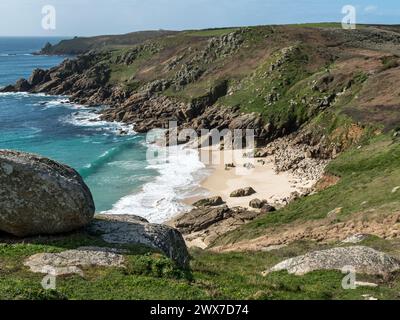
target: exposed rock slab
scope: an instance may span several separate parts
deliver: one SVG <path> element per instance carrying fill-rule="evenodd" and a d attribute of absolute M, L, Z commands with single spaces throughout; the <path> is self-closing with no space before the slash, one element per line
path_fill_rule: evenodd
<path fill-rule="evenodd" d="M 233 230 L 244 224 L 253 220 L 259 216 L 259 212 L 247 210 L 243 208 L 230 208 L 227 206 L 223 206 L 219 207 L 207 207 L 197 208 L 188 213 L 182 214 L 171 221 L 169 224 L 181 231 L 188 245 L 195 247 L 205 248 L 217 238 L 221 235 Z"/>
<path fill-rule="evenodd" d="M 185 242 L 180 232 L 172 228 L 165 225 L 153 224 L 142 218 L 136 216 L 126 215 L 99 215 L 88 228 L 89 231 L 101 235 L 105 242 L 116 244 L 142 244 L 159 250 L 172 259 L 181 267 L 187 267 L 189 262 L 189 256 Z"/>
<path fill-rule="evenodd" d="M 193 204 L 194 207 L 212 207 L 219 206 L 224 204 L 224 202 L 221 197 L 217 196 L 217 197 L 208 198 L 200 200 Z"/>
<path fill-rule="evenodd" d="M 44 234 L 54 234 L 72 231 L 88 224 L 93 217 L 95 210 L 93 199 L 90 191 L 78 173 L 71 168 L 46 158 L 31 154 L 0 149 L 0 230 L 18 236 L 28 236 Z"/>
<path fill-rule="evenodd" d="M 337 270 L 341 271 L 344 267 L 350 266 L 354 268 L 356 272 L 361 274 L 382 275 L 386 275 L 391 273 L 400 269 L 400 261 L 382 252 L 377 251 L 371 248 L 360 246 L 355 246 L 351 247 L 342 247 L 308 253 L 306 255 L 300 256 L 286 260 L 278 264 L 266 272 L 265 274 L 272 272 L 287 270 L 290 274 L 302 275 L 319 270 Z"/>
<path fill-rule="evenodd" d="M 59 253 L 39 253 L 28 258 L 24 263 L 25 266 L 29 267 L 32 272 L 37 273 L 49 274 L 56 276 L 74 274 L 84 275 L 80 267 L 123 267 L 125 260 L 120 251 L 116 249 L 93 247 L 82 247 L 74 250 L 70 250 Z"/>

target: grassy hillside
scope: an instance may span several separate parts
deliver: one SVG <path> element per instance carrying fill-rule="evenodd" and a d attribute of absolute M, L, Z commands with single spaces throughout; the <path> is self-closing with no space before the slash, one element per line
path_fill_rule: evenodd
<path fill-rule="evenodd" d="M 105 246 L 101 241 L 76 233 L 65 238 L 43 238 L 29 244 L 23 243 L 4 243 L 0 245 L 1 262 L 0 267 L 0 299 L 48 300 L 59 299 L 170 299 L 174 300 L 189 299 L 250 299 L 263 300 L 286 299 L 349 299 L 364 300 L 363 295 L 368 294 L 380 299 L 397 299 L 400 286 L 400 279 L 397 275 L 388 280 L 380 277 L 364 276 L 360 275 L 357 280 L 371 281 L 379 284 L 378 288 L 359 288 L 355 290 L 343 290 L 341 286 L 343 275 L 339 272 L 314 272 L 303 277 L 299 277 L 282 272 L 263 277 L 261 273 L 279 261 L 321 247 L 311 242 L 300 242 L 283 249 L 270 252 L 234 253 L 219 254 L 198 250 L 192 250 L 191 272 L 179 270 L 166 258 L 143 247 L 128 247 L 126 268 L 95 268 L 85 269 L 83 278 L 79 276 L 57 277 L 56 290 L 44 290 L 41 286 L 43 275 L 30 273 L 23 265 L 23 260 L 35 253 L 44 252 L 56 252 L 84 245 Z M 400 243 L 370 238 L 363 243 L 380 250 L 389 250 Z"/>

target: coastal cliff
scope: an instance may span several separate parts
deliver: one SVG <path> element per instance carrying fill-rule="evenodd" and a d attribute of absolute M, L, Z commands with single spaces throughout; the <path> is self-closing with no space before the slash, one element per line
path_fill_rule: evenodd
<path fill-rule="evenodd" d="M 179 129 L 254 129 L 258 144 L 255 153 L 247 156 L 256 160 L 259 169 L 270 163 L 277 174 L 284 172 L 317 183 L 302 193 L 294 193 L 277 204 L 253 197 L 246 208 L 228 207 L 220 197 L 200 200 L 189 214 L 181 215 L 167 223 L 176 228 L 152 225 L 138 216 L 97 217 L 89 229 L 55 237 L 27 239 L 33 243 L 33 248 L 26 246 L 25 241 L 2 235 L 0 250 L 7 257 L 0 261 L 0 271 L 20 276 L 28 271 L 19 269 L 22 262 L 33 272 L 43 272 L 43 264 L 47 259 L 69 261 L 78 256 L 84 268 L 96 261 L 98 269 L 90 269 L 88 278 L 74 279 L 76 287 L 72 289 L 67 278 L 61 282 L 67 297 L 145 298 L 278 299 L 286 298 L 355 299 L 398 298 L 400 255 L 398 249 L 400 238 L 400 125 L 400 28 L 395 26 L 361 26 L 356 30 L 344 30 L 334 23 L 313 25 L 269 26 L 174 32 L 145 33 L 125 43 L 120 37 L 74 39 L 43 49 L 44 54 L 80 54 L 49 70 L 35 70 L 29 79 L 23 79 L 2 89 L 3 92 L 26 92 L 68 96 L 72 102 L 92 106 L 106 106 L 100 111 L 102 120 L 124 122 L 142 134 L 154 128 L 168 128 L 168 121 L 177 121 Z M 361 279 L 355 290 L 345 290 L 340 286 L 343 276 L 340 271 L 346 264 L 352 264 Z M 233 198 L 255 195 L 254 186 L 246 185 L 227 196 Z M 0 293 L 14 297 L 18 290 L 0 281 Z M 32 281 L 24 278 L 23 286 L 33 287 L 40 298 L 46 297 Z M 56 272 L 79 275 L 82 270 L 62 269 L 55 263 Z M 155 252 L 135 246 L 138 242 L 153 248 Z M 176 262 L 178 267 L 159 255 L 160 251 Z M 86 295 L 87 283 L 98 288 Z M 185 270 L 191 255 L 190 271 Z M 181 234 L 190 248 L 186 250 Z M 131 285 L 140 289 L 133 293 Z M 159 244 L 160 237 L 168 244 Z M 24 297 L 31 293 L 21 290 Z M 146 283 L 144 290 L 138 283 Z"/>
<path fill-rule="evenodd" d="M 28 80 L 21 79 L 15 85 L 6 87 L 3 91 L 43 92 L 56 95 L 68 95 L 73 102 L 88 105 L 108 105 L 101 118 L 110 121 L 120 121 L 135 125 L 135 130 L 141 132 L 160 127 L 166 127 L 169 121 L 177 121 L 180 128 L 188 127 L 196 129 L 255 129 L 257 138 L 261 144 L 308 127 L 306 135 L 311 142 L 321 141 L 323 158 L 338 153 L 352 143 L 335 138 L 340 134 L 349 136 L 353 127 L 332 127 L 331 123 L 339 123 L 343 120 L 360 126 L 361 131 L 368 125 L 383 125 L 385 130 L 393 129 L 400 117 L 393 108 L 397 98 L 395 92 L 385 92 L 386 100 L 368 98 L 368 92 L 378 92 L 381 86 L 392 86 L 397 76 L 394 70 L 398 63 L 400 36 L 398 32 L 380 27 L 364 26 L 358 30 L 345 30 L 320 26 L 322 27 L 290 26 L 258 27 L 141 34 L 135 39 L 139 44 L 120 43 L 120 38 L 99 43 L 93 38 L 83 54 L 74 59 L 68 59 L 59 66 L 48 70 L 36 70 Z M 66 46 L 71 54 L 76 51 L 78 38 L 65 41 L 54 47 L 54 54 Z"/>

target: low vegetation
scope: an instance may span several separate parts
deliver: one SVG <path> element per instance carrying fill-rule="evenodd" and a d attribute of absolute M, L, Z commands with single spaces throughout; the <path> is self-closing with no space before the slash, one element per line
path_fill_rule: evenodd
<path fill-rule="evenodd" d="M 302 277 L 291 275 L 284 272 L 274 273 L 264 277 L 261 273 L 276 263 L 287 258 L 321 247 L 312 242 L 300 242 L 279 250 L 270 252 L 242 253 L 228 253 L 220 254 L 199 250 L 191 250 L 192 259 L 190 272 L 180 270 L 168 259 L 145 248 L 130 248 L 125 268 L 96 268 L 84 269 L 84 277 L 76 275 L 57 278 L 55 290 L 44 290 L 41 284 L 44 275 L 31 273 L 23 264 L 24 259 L 35 253 L 46 252 L 57 252 L 83 245 L 99 245 L 99 240 L 80 234 L 74 236 L 43 239 L 31 244 L 17 243 L 1 244 L 0 249 L 1 259 L 0 272 L 0 299 L 54 300 L 69 299 L 198 299 L 206 300 L 215 299 L 254 299 L 259 300 L 292 299 L 364 299 L 363 295 L 369 295 L 381 299 L 396 299 L 400 288 L 400 278 L 395 274 L 391 279 L 383 281 L 382 277 L 359 276 L 358 281 L 369 281 L 379 284 L 378 288 L 359 287 L 355 290 L 343 290 L 342 285 L 343 274 L 339 272 L 315 272 Z M 366 240 L 366 244 L 379 249 L 387 249 L 399 244 L 372 238 Z"/>

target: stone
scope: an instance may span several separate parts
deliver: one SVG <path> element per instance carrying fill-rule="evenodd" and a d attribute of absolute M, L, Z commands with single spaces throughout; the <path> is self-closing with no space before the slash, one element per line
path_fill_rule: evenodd
<path fill-rule="evenodd" d="M 74 169 L 46 158 L 31 154 L 6 150 L 0 150 L 0 206 L 0 230 L 13 235 L 21 237 L 45 234 L 55 234 L 73 231 L 87 225 L 92 220 L 95 210 L 93 199 L 90 191 L 80 176 Z"/>
<path fill-rule="evenodd" d="M 355 284 L 356 287 L 364 287 L 377 288 L 378 286 L 378 284 L 368 282 L 356 281 Z"/>
<path fill-rule="evenodd" d="M 204 207 L 196 208 L 189 212 L 180 215 L 171 220 L 168 224 L 178 229 L 183 234 L 188 245 L 192 247 L 199 247 L 204 249 L 221 235 L 234 230 L 240 226 L 253 220 L 260 215 L 258 212 L 239 207 L 231 208 L 225 205 L 226 206 L 214 207 Z"/>
<path fill-rule="evenodd" d="M 218 197 L 214 197 L 200 200 L 193 204 L 194 207 L 212 207 L 219 206 L 224 204 L 224 202 L 221 197 L 217 196 Z"/>
<path fill-rule="evenodd" d="M 394 272 L 400 269 L 400 261 L 382 252 L 377 251 L 371 248 L 362 246 L 355 246 L 351 247 L 340 247 L 321 251 L 317 251 L 283 261 L 267 271 L 264 274 L 286 270 L 291 274 L 302 275 L 315 271 L 322 270 L 335 270 L 342 271 L 344 267 L 351 266 L 358 274 L 381 275 L 385 276 Z"/>
<path fill-rule="evenodd" d="M 239 189 L 235 191 L 230 194 L 230 197 L 245 197 L 250 196 L 256 193 L 256 192 L 253 188 L 249 187 L 247 188 Z"/>
<path fill-rule="evenodd" d="M 250 201 L 249 206 L 252 208 L 256 209 L 260 209 L 262 208 L 266 205 L 268 205 L 268 201 L 266 200 L 254 199 Z"/>
<path fill-rule="evenodd" d="M 371 295 L 367 294 L 361 296 L 365 299 L 363 300 L 372 301 L 377 301 L 379 300 Z"/>
<path fill-rule="evenodd" d="M 255 169 L 255 165 L 251 163 L 247 163 L 243 165 L 243 167 L 249 170 L 254 169 Z"/>
<path fill-rule="evenodd" d="M 59 253 L 40 253 L 29 257 L 24 263 L 25 266 L 29 267 L 31 272 L 47 274 L 55 276 L 77 274 L 83 276 L 83 272 L 79 267 L 124 267 L 125 259 L 121 251 L 117 249 L 94 247 L 82 247 L 77 249 L 64 251 Z"/>
<path fill-rule="evenodd" d="M 31 84 L 25 79 L 19 79 L 16 83 L 14 89 L 15 87 L 15 91 L 20 92 L 26 92 L 30 90 L 31 88 Z"/>
<path fill-rule="evenodd" d="M 336 219 L 338 215 L 342 212 L 343 208 L 342 207 L 338 207 L 340 208 L 337 208 L 331 211 L 327 214 L 327 218 L 332 219 Z"/>
<path fill-rule="evenodd" d="M 392 193 L 396 193 L 399 189 L 400 191 L 400 186 L 396 186 L 398 187 L 393 188 Z"/>
<path fill-rule="evenodd" d="M 174 219 L 174 226 L 183 233 L 185 234 L 203 230 L 214 224 L 227 218 L 231 215 L 231 210 L 226 206 L 218 208 L 205 208 L 195 209 L 188 213 L 182 215 Z"/>
<path fill-rule="evenodd" d="M 264 247 L 260 250 L 263 252 L 271 252 L 277 250 L 283 249 L 284 248 L 288 246 L 285 244 L 282 245 L 272 245 L 265 247 Z"/>
<path fill-rule="evenodd" d="M 343 243 L 347 243 L 356 244 L 361 242 L 368 238 L 368 235 L 364 234 L 357 234 L 350 236 L 346 238 L 346 239 L 341 242 Z"/>
<path fill-rule="evenodd" d="M 225 170 L 227 170 L 227 171 L 231 169 L 236 168 L 236 165 L 233 163 L 229 163 L 231 164 L 225 164 Z"/>
<path fill-rule="evenodd" d="M 175 229 L 165 225 L 153 224 L 142 218 L 130 215 L 98 215 L 94 221 L 88 226 L 87 230 L 91 233 L 100 234 L 103 240 L 112 244 L 141 244 L 158 250 L 173 260 L 181 267 L 188 268 L 189 260 L 189 256 L 185 242 L 180 232 Z"/>
<path fill-rule="evenodd" d="M 261 150 L 257 150 L 254 154 L 254 158 L 265 158 L 271 154 L 273 152 L 271 152 L 267 149 L 259 149 Z"/>
<path fill-rule="evenodd" d="M 39 84 L 44 80 L 46 75 L 46 71 L 41 69 L 35 69 L 32 74 L 28 81 L 33 86 L 35 86 Z"/>
<path fill-rule="evenodd" d="M 266 204 L 264 205 L 263 206 L 260 211 L 261 214 L 265 214 L 277 211 L 275 207 L 268 204 Z"/>

